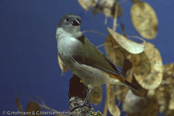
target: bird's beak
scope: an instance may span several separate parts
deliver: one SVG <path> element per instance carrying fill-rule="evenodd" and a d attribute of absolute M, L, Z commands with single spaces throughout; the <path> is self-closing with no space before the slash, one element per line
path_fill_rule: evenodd
<path fill-rule="evenodd" d="M 77 26 L 78 26 L 82 23 L 81 22 L 78 18 L 76 20 L 75 18 L 72 24 L 72 25 Z"/>

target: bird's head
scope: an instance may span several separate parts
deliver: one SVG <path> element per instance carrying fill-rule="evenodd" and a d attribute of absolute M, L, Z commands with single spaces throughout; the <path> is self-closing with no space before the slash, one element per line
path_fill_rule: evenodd
<path fill-rule="evenodd" d="M 58 26 L 58 28 L 61 28 L 66 31 L 72 34 L 75 33 L 79 33 L 80 31 L 81 18 L 78 16 L 74 14 L 67 14 L 63 16 L 60 20 Z"/>

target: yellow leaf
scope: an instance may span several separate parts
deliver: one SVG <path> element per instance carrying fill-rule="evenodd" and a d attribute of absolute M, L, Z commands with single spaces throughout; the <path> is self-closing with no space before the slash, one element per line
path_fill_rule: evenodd
<path fill-rule="evenodd" d="M 166 110 L 168 106 L 169 99 L 168 98 L 170 97 L 169 92 L 169 87 L 159 87 L 155 92 L 156 97 L 158 105 L 159 105 L 159 112 L 161 112 L 161 113 L 166 111 Z"/>
<path fill-rule="evenodd" d="M 141 44 L 140 44 L 128 39 L 125 37 L 121 35 L 109 28 L 107 28 L 108 31 L 119 45 L 127 51 L 132 54 L 138 54 L 144 51 L 145 46 L 145 42 L 144 42 Z"/>
<path fill-rule="evenodd" d="M 115 12 L 115 11 L 118 13 L 117 16 L 118 17 L 122 15 L 122 9 L 119 3 L 115 0 L 100 0 L 100 2 L 93 10 L 93 14 L 95 15 L 99 12 L 101 12 L 106 16 L 114 18 Z M 118 10 L 116 11 L 116 5 L 118 5 L 118 9 L 117 7 Z"/>
<path fill-rule="evenodd" d="M 173 87 L 170 91 L 170 97 L 169 108 L 170 110 L 174 110 L 174 89 Z"/>
<path fill-rule="evenodd" d="M 166 112 L 167 109 L 173 109 L 173 103 L 174 99 L 173 101 L 174 85 L 173 75 L 174 73 L 174 63 L 169 64 L 165 65 L 163 67 L 163 79 L 161 84 L 160 85 L 155 91 L 156 98 L 159 106 L 159 112 Z"/>
<path fill-rule="evenodd" d="M 19 112 L 23 112 L 22 106 L 17 96 L 15 99 L 15 101 Z M 23 116 L 22 113 L 21 116 Z"/>
<path fill-rule="evenodd" d="M 153 39 L 155 38 L 157 34 L 158 22 L 156 14 L 152 7 L 147 3 L 143 2 L 138 2 L 134 3 L 131 9 L 131 15 L 132 21 L 134 26 L 141 36 L 147 39 Z"/>
<path fill-rule="evenodd" d="M 114 64 L 115 64 L 121 67 L 123 66 L 123 63 L 125 58 L 129 53 L 120 46 L 118 44 L 110 34 L 106 39 L 104 44 L 105 46 L 105 50 L 108 56 Z"/>
<path fill-rule="evenodd" d="M 41 116 L 40 111 L 41 111 L 39 105 L 35 102 L 29 102 L 26 109 L 26 112 L 31 112 L 31 114 L 29 115 L 26 116 Z"/>
<path fill-rule="evenodd" d="M 107 84 L 107 102 L 108 106 L 107 104 L 109 112 L 114 116 L 120 116 L 120 111 L 118 107 L 115 102 L 115 98 L 114 85 L 112 84 Z"/>
<path fill-rule="evenodd" d="M 149 90 L 150 89 L 154 89 L 158 87 L 161 84 L 163 75 L 163 65 L 160 53 L 156 47 L 152 44 L 150 43 L 146 43 L 145 51 L 143 53 L 135 55 L 132 55 L 132 64 L 134 72 L 134 74 L 135 78 L 140 85 L 144 88 Z"/>
<path fill-rule="evenodd" d="M 167 77 L 172 77 L 174 74 L 174 63 L 172 63 L 170 64 L 164 65 L 163 69 L 164 71 L 164 76 L 165 74 L 164 78 Z"/>
<path fill-rule="evenodd" d="M 98 0 L 78 0 L 78 1 L 82 8 L 84 8 L 86 11 L 92 8 L 97 4 Z"/>
<path fill-rule="evenodd" d="M 88 99 L 90 103 L 91 102 L 93 104 L 98 105 L 102 100 L 102 86 L 98 86 L 96 87 L 92 90 Z"/>
<path fill-rule="evenodd" d="M 165 116 L 173 116 L 174 112 L 174 110 L 167 110 L 167 113 L 166 111 Z"/>

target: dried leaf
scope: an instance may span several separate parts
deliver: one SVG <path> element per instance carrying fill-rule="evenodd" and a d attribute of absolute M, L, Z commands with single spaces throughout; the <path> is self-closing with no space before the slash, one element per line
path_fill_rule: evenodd
<path fill-rule="evenodd" d="M 168 92 L 169 88 L 167 87 L 168 88 L 159 87 L 155 92 L 156 97 L 159 107 L 159 112 L 161 112 L 161 113 L 166 111 L 166 110 L 168 106 L 169 98 L 168 100 L 169 96 L 169 90 Z"/>
<path fill-rule="evenodd" d="M 172 103 L 173 105 L 173 101 L 174 101 L 172 96 L 174 87 L 174 81 L 173 77 L 174 71 L 173 63 L 165 65 L 163 67 L 163 78 L 162 82 L 158 88 L 156 89 L 155 93 L 156 97 L 159 107 L 159 111 L 162 112 L 166 112 L 166 111 L 169 107 L 171 108 L 173 107 Z"/>
<path fill-rule="evenodd" d="M 115 64 L 121 67 L 123 66 L 123 63 L 125 58 L 129 53 L 120 46 L 118 44 L 110 34 L 106 39 L 104 44 L 105 46 L 105 50 L 108 56 L 114 64 Z"/>
<path fill-rule="evenodd" d="M 29 115 L 26 116 L 41 116 L 40 111 L 41 111 L 39 106 L 38 103 L 34 102 L 29 102 L 28 106 L 27 104 L 26 112 L 31 112 L 31 114 Z"/>
<path fill-rule="evenodd" d="M 128 39 L 125 37 L 121 35 L 109 28 L 107 28 L 107 29 L 109 33 L 110 34 L 111 34 L 115 41 L 123 48 L 127 51 L 132 54 L 138 54 L 144 51 L 145 46 L 145 42 L 144 42 L 141 44 L 140 44 Z"/>
<path fill-rule="evenodd" d="M 93 14 L 95 15 L 99 12 L 101 12 L 106 16 L 114 18 L 115 13 L 116 9 L 116 5 L 118 5 L 118 7 L 117 10 L 118 8 L 117 14 L 118 12 L 117 17 L 120 17 L 121 16 L 123 11 L 122 10 L 121 6 L 120 5 L 117 1 L 118 0 L 101 0 L 99 4 L 97 5 L 96 6 L 93 10 Z"/>
<path fill-rule="evenodd" d="M 67 72 L 69 70 L 63 63 L 59 56 L 58 57 L 58 63 L 62 72 L 63 73 Z"/>
<path fill-rule="evenodd" d="M 110 113 L 114 116 L 120 116 L 120 111 L 115 102 L 115 98 L 114 85 L 112 84 L 107 84 L 107 99 L 108 109 Z"/>
<path fill-rule="evenodd" d="M 156 47 L 152 44 L 150 43 L 146 43 L 145 51 L 143 53 L 135 55 L 132 55 L 132 61 L 131 61 L 133 66 L 134 74 L 135 78 L 140 85 L 145 89 L 154 89 L 158 87 L 161 84 L 163 75 L 163 65 L 160 53 Z"/>
<path fill-rule="evenodd" d="M 15 99 L 15 101 L 19 112 L 23 112 L 22 106 L 17 96 Z M 20 115 L 23 116 L 23 114 Z"/>
<path fill-rule="evenodd" d="M 168 86 L 171 88 L 174 88 L 174 63 L 172 63 L 170 64 L 164 65 L 163 68 L 163 78 L 164 78 L 162 82 L 162 86 L 166 85 L 165 86 L 167 85 Z"/>
<path fill-rule="evenodd" d="M 98 105 L 102 100 L 102 86 L 98 86 L 96 87 L 92 90 L 88 99 L 90 103 L 91 102 L 93 104 Z"/>
<path fill-rule="evenodd" d="M 153 39 L 155 38 L 157 34 L 158 22 L 156 14 L 152 7 L 147 3 L 143 2 L 138 2 L 134 3 L 131 9 L 131 15 L 132 21 L 134 26 L 141 36 L 147 39 Z"/>
<path fill-rule="evenodd" d="M 174 89 L 173 87 L 170 91 L 170 95 L 169 108 L 170 110 L 174 110 Z"/>
<path fill-rule="evenodd" d="M 167 113 L 166 111 L 165 116 L 173 116 L 174 112 L 174 110 L 167 110 Z"/>
<path fill-rule="evenodd" d="M 170 76 L 170 77 L 174 77 L 174 63 L 172 63 L 170 64 L 164 65 L 163 69 L 164 71 L 164 76 L 165 74 L 164 78 Z"/>
<path fill-rule="evenodd" d="M 153 99 L 147 99 L 146 101 L 146 105 L 140 112 L 131 114 L 128 114 L 128 116 L 157 116 L 158 114 L 158 104 L 156 102 L 155 98 L 151 98 Z"/>
<path fill-rule="evenodd" d="M 86 10 L 86 11 L 94 7 L 95 5 L 96 7 L 96 5 L 98 1 L 99 0 L 78 0 L 78 1 L 82 8 Z"/>

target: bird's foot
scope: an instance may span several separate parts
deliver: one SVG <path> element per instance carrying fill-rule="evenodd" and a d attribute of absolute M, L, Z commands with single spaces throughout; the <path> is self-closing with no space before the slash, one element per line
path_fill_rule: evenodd
<path fill-rule="evenodd" d="M 89 103 L 83 103 L 85 102 L 81 103 L 77 103 L 73 104 L 76 106 L 72 109 L 71 110 L 72 113 L 75 109 L 85 107 L 85 106 L 89 108 L 93 108 L 92 107 Z"/>

